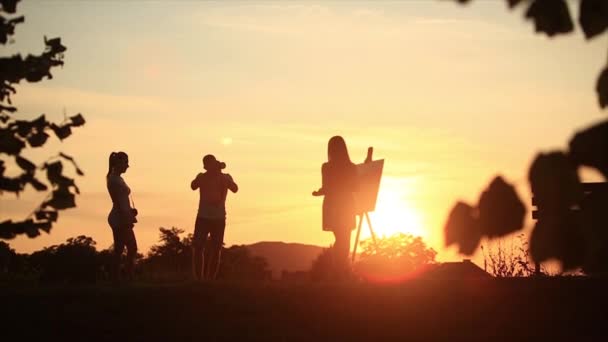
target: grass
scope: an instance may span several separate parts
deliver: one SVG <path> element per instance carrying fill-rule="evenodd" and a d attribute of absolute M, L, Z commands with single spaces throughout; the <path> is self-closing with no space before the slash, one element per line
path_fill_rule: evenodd
<path fill-rule="evenodd" d="M 297 341 L 333 340 L 337 341 L 364 340 L 382 341 L 447 340 L 453 341 L 480 340 L 566 339 L 595 340 L 605 338 L 605 327 L 608 322 L 606 289 L 608 281 L 604 279 L 566 278 L 526 279 L 493 279 L 474 281 L 415 281 L 398 285 L 383 285 L 340 283 L 234 283 L 224 282 L 202 283 L 139 283 L 117 286 L 107 284 L 74 286 L 31 285 L 18 287 L 7 284 L 0 286 L 3 334 L 27 339 L 40 338 L 64 338 L 84 340 L 190 340 L 213 341 L 226 340 Z"/>

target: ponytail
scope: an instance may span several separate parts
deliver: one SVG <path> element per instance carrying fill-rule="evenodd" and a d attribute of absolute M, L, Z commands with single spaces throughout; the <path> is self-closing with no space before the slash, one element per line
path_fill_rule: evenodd
<path fill-rule="evenodd" d="M 113 167 L 115 163 L 117 153 L 113 152 L 112 151 L 109 157 L 109 167 L 108 172 L 106 177 L 109 177 Z"/>

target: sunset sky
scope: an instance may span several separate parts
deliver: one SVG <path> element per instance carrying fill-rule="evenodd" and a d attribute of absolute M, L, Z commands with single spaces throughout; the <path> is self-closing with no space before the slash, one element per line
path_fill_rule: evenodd
<path fill-rule="evenodd" d="M 106 220 L 111 204 L 105 185 L 109 152 L 122 150 L 129 154 L 131 167 L 125 175 L 140 213 L 136 233 L 142 253 L 158 240 L 158 228 L 175 226 L 192 233 L 199 193 L 190 190 L 189 183 L 202 168 L 201 158 L 209 152 L 226 162 L 241 191 L 228 195 L 226 245 L 272 240 L 329 246 L 334 236 L 321 230 L 321 198 L 310 196 L 321 184 L 320 166 L 327 158 L 327 140 L 334 135 L 344 136 L 354 162 L 363 162 L 368 145 L 375 147 L 375 157 L 386 159 L 377 212 L 371 216 L 379 235 L 401 231 L 419 234 L 439 253 L 439 260 L 461 259 L 452 249 L 444 250 L 442 226 L 451 207 L 459 198 L 476 204 L 479 193 L 498 172 L 515 184 L 521 197 L 528 203 L 527 167 L 537 151 L 564 148 L 573 132 L 607 117 L 598 107 L 594 90 L 596 78 L 607 59 L 605 36 L 587 43 L 580 32 L 554 39 L 534 34 L 533 24 L 523 19 L 523 10 L 509 11 L 505 1 L 474 1 L 468 6 L 459 6 L 455 1 L 339 2 L 264 2 L 24 1 L 17 6 L 26 21 L 16 29 L 15 44 L 5 47 L 4 52 L 40 53 L 44 37 L 60 37 L 67 48 L 64 67 L 54 69 L 52 80 L 18 86 L 13 102 L 19 109 L 18 118 L 33 118 L 44 112 L 53 122 L 81 111 L 88 122 L 62 144 L 55 139 L 41 151 L 28 151 L 27 157 L 42 163 L 43 157 L 61 151 L 75 156 L 86 175 L 76 180 L 82 191 L 77 208 L 64 211 L 52 232 L 31 240 L 23 236 L 9 242 L 19 252 L 30 252 L 80 234 L 94 237 L 101 249 L 109 246 L 113 239 Z M 27 216 L 42 199 L 30 189 L 19 198 L 5 193 L 0 198 L 0 216 L 18 219 Z M 574 19 L 578 8 L 571 6 Z"/>

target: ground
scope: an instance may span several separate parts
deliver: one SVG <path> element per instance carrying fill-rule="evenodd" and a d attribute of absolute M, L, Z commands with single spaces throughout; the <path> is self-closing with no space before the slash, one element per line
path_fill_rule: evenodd
<path fill-rule="evenodd" d="M 340 341 L 362 340 L 379 341 L 447 340 L 452 341 L 479 340 L 489 341 L 500 340 L 606 340 L 608 319 L 606 288 L 608 279 L 564 278 L 541 279 L 505 279 L 433 281 L 411 281 L 405 284 L 381 285 L 342 283 L 199 283 L 65 286 L 55 285 L 0 285 L 1 318 L 4 336 L 9 335 L 29 340 L 35 338 L 81 340 L 162 340 L 167 341 L 188 340 L 215 341 L 219 340 Z"/>

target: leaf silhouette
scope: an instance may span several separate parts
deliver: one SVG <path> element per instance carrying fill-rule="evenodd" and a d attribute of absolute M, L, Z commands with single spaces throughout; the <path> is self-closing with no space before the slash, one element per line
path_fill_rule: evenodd
<path fill-rule="evenodd" d="M 478 204 L 480 229 L 483 235 L 490 237 L 498 237 L 503 236 L 521 229 L 523 226 L 526 210 L 524 204 L 519 198 L 514 187 L 507 183 L 498 175 L 490 184 L 487 190 L 482 193 Z"/>
<path fill-rule="evenodd" d="M 10 132 L 6 130 L 0 130 L 0 152 L 2 152 L 11 155 L 18 155 L 25 146 L 25 143 Z"/>
<path fill-rule="evenodd" d="M 459 248 L 460 253 L 470 255 L 474 253 L 478 246 L 481 238 L 481 232 L 479 227 L 479 223 L 475 216 L 475 209 L 466 203 L 458 202 L 452 209 L 449 215 L 446 223 L 444 227 L 445 245 L 449 246 L 455 243 Z"/>
<path fill-rule="evenodd" d="M 17 235 L 14 231 L 14 223 L 10 220 L 6 220 L 1 222 L 0 223 L 0 238 L 5 239 L 12 239 Z"/>
<path fill-rule="evenodd" d="M 36 165 L 27 159 L 23 157 L 19 156 L 16 157 L 16 162 L 19 167 L 28 173 L 32 173 L 36 170 Z"/>
<path fill-rule="evenodd" d="M 570 33 L 574 28 L 568 7 L 564 0 L 535 0 L 528 9 L 525 16 L 534 21 L 536 32 L 542 32 L 551 37 L 557 34 Z"/>
<path fill-rule="evenodd" d="M 57 190 L 53 191 L 51 199 L 44 203 L 45 206 L 50 206 L 58 210 L 72 208 L 76 206 L 75 201 L 75 195 L 71 193 L 65 188 L 60 188 Z"/>
<path fill-rule="evenodd" d="M 12 14 L 16 12 L 16 5 L 19 0 L 4 0 L 1 2 L 2 6 L 2 10 L 8 13 Z"/>
<path fill-rule="evenodd" d="M 14 124 L 17 133 L 21 138 L 25 138 L 29 135 L 31 131 L 33 126 L 30 122 L 21 120 L 17 120 Z"/>
<path fill-rule="evenodd" d="M 605 67 L 598 78 L 596 85 L 596 91 L 598 96 L 598 100 L 601 108 L 605 108 L 608 104 L 608 67 Z"/>
<path fill-rule="evenodd" d="M 31 147 L 39 147 L 43 145 L 45 143 L 49 136 L 45 131 L 40 130 L 35 133 L 27 137 L 27 140 Z"/>
<path fill-rule="evenodd" d="M 51 123 L 51 128 L 59 139 L 62 140 L 66 138 L 72 134 L 71 129 L 69 124 L 59 126 L 53 123 L 52 125 Z"/>
<path fill-rule="evenodd" d="M 58 216 L 58 212 L 54 210 L 45 210 L 41 209 L 37 211 L 36 210 L 35 216 L 37 220 L 42 221 L 50 221 L 54 222 L 57 220 Z"/>
<path fill-rule="evenodd" d="M 581 200 L 583 193 L 576 167 L 570 158 L 562 152 L 551 152 L 549 153 L 541 153 L 537 155 L 530 168 L 528 176 L 534 198 L 540 210 L 554 212 L 558 212 L 569 208 Z"/>
<path fill-rule="evenodd" d="M 532 233 L 530 242 L 531 254 L 534 261 L 538 263 L 554 258 L 560 260 L 564 270 L 570 270 L 583 265 L 584 261 L 584 240 L 583 236 L 576 213 L 568 212 L 564 212 L 560 215 L 539 219 L 536 223 Z"/>
<path fill-rule="evenodd" d="M 524 0 L 507 0 L 508 5 L 511 9 L 513 8 L 523 1 Z"/>
<path fill-rule="evenodd" d="M 608 178 L 608 120 L 580 132 L 576 133 L 569 143 L 569 153 L 575 163 L 579 165 L 587 165 L 598 169 L 607 180 Z"/>
<path fill-rule="evenodd" d="M 600 34 L 605 31 L 608 26 L 608 1 L 602 0 L 581 0 L 579 9 L 579 22 L 587 39 L 591 39 L 595 36 Z"/>
<path fill-rule="evenodd" d="M 47 178 L 53 183 L 59 183 L 61 178 L 63 177 L 62 174 L 63 166 L 61 162 L 57 161 L 55 162 L 45 164 L 45 167 L 47 171 Z"/>
<path fill-rule="evenodd" d="M 86 121 L 85 120 L 83 116 L 80 113 L 76 115 L 71 117 L 70 118 L 72 126 L 77 127 L 84 125 Z"/>
<path fill-rule="evenodd" d="M 41 182 L 37 179 L 35 177 L 31 176 L 28 180 L 28 183 L 32 185 L 37 191 L 44 191 L 48 190 L 48 189 L 47 185 Z"/>

